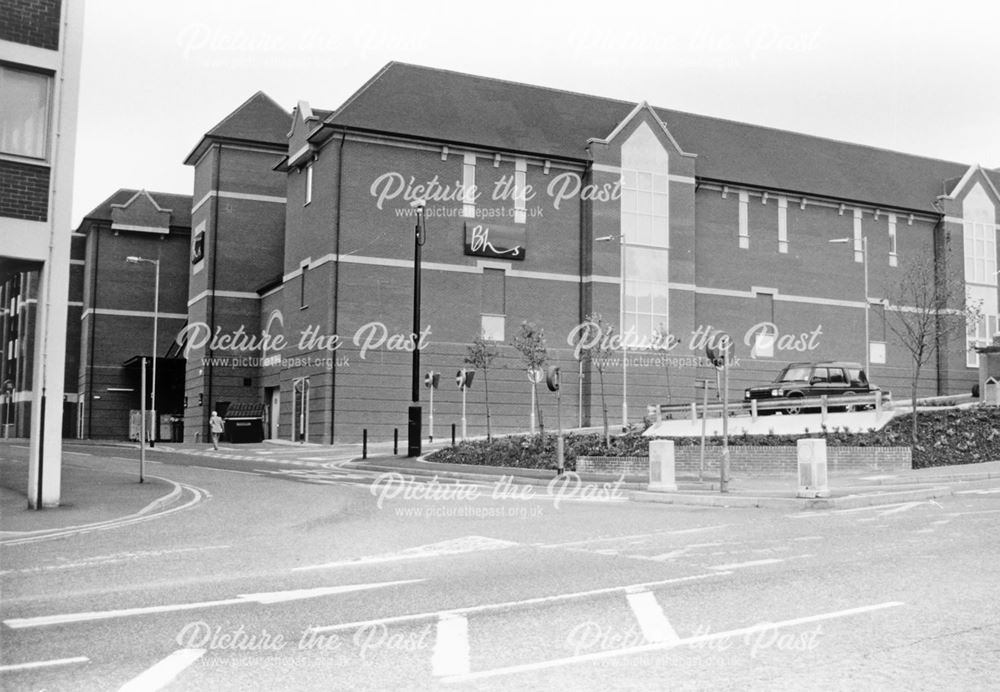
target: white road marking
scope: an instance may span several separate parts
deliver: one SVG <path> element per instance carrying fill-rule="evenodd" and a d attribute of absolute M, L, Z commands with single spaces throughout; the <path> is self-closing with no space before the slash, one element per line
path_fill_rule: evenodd
<path fill-rule="evenodd" d="M 757 566 L 780 563 L 786 560 L 783 558 L 768 558 L 770 559 L 765 559 L 736 563 L 732 563 L 714 566 L 710 566 L 709 569 L 720 570 L 729 570 Z"/>
<path fill-rule="evenodd" d="M 75 452 L 67 450 L 65 450 L 62 452 L 66 455 L 72 455 L 89 457 L 93 456 L 93 455 L 89 453 Z"/>
<path fill-rule="evenodd" d="M 534 544 L 534 547 L 543 548 L 556 548 L 572 546 L 583 545 L 590 543 L 655 537 L 667 535 L 679 535 L 719 529 L 728 527 L 728 524 L 677 530 L 669 530 L 638 534 L 587 539 L 567 542 L 547 544 Z"/>
<path fill-rule="evenodd" d="M 228 545 L 214 545 L 172 549 L 127 552 L 89 557 L 76 562 L 67 562 L 14 570 L 0 570 L 0 575 L 12 573 L 32 573 L 82 568 L 126 562 L 144 558 L 190 552 L 219 549 L 227 549 L 233 547 Z"/>
<path fill-rule="evenodd" d="M 627 594 L 627 600 L 639 624 L 641 630 L 646 641 L 651 643 L 666 642 L 675 642 L 680 639 L 669 622 L 654 594 L 646 590 Z"/>
<path fill-rule="evenodd" d="M 410 548 L 394 553 L 368 556 L 347 560 L 337 561 L 315 565 L 296 567 L 291 571 L 303 571 L 389 562 L 404 560 L 454 555 L 491 550 L 503 549 L 520 546 L 515 542 L 478 536 L 466 536 L 466 537 Z"/>
<path fill-rule="evenodd" d="M 441 678 L 442 683 L 456 683 L 546 669 L 655 651 L 661 651 L 679 646 L 751 635 L 757 632 L 850 616 L 905 605 L 901 602 L 887 602 L 879 604 L 849 609 L 771 623 L 764 623 L 733 630 L 691 637 L 670 642 L 659 642 L 613 650 L 608 650 L 551 660 Z"/>
<path fill-rule="evenodd" d="M 75 664 L 89 662 L 89 658 L 81 656 L 78 657 L 66 658 L 7 665 L 0 666 L 0 672 L 13 672 L 41 668 Z"/>
<path fill-rule="evenodd" d="M 945 516 L 953 517 L 973 515 L 990 514 L 996 513 L 1000 512 L 1000 509 L 994 509 L 990 510 L 982 510 L 963 512 L 949 513 Z"/>
<path fill-rule="evenodd" d="M 429 612 L 332 625 L 311 627 L 306 631 L 313 632 L 328 632 L 380 625 L 396 624 L 438 618 L 445 614 L 466 615 L 483 612 L 509 610 L 527 606 L 581 599 L 599 595 L 632 591 L 729 575 L 729 572 L 715 572 L 623 586 L 611 587 L 567 594 L 533 598 L 520 601 L 512 601 L 446 610 Z"/>
<path fill-rule="evenodd" d="M 879 513 L 880 516 L 885 516 L 910 510 L 924 503 L 922 502 L 909 502 L 896 507 Z"/>
<path fill-rule="evenodd" d="M 468 621 L 464 615 L 442 614 L 437 623 L 436 638 L 432 656 L 432 667 L 433 675 L 437 677 L 468 674 L 470 670 L 468 631 Z"/>
<path fill-rule="evenodd" d="M 4 624 L 13 629 L 19 629 L 52 625 L 102 620 L 158 613 L 182 611 L 229 605 L 245 605 L 249 603 L 268 604 L 386 587 L 420 582 L 424 579 L 414 579 L 387 582 L 311 588 L 289 591 L 239 595 L 235 598 L 189 603 L 141 607 L 104 611 L 85 612 L 3 620 Z"/>
<path fill-rule="evenodd" d="M 122 686 L 118 692 L 154 692 L 165 687 L 177 677 L 183 671 L 194 663 L 206 653 L 206 649 L 181 649 L 174 652 Z"/>
<path fill-rule="evenodd" d="M 956 491 L 955 494 L 969 494 L 982 495 L 995 494 L 1000 493 L 1000 488 L 992 488 L 990 489 L 968 490 Z"/>

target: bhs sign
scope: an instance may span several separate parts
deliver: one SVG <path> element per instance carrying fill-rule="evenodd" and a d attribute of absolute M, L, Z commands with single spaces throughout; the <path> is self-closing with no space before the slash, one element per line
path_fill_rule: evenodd
<path fill-rule="evenodd" d="M 526 230 L 522 227 L 494 225 L 478 222 L 465 222 L 465 234 L 464 251 L 466 255 L 515 260 L 524 260 L 526 249 Z"/>

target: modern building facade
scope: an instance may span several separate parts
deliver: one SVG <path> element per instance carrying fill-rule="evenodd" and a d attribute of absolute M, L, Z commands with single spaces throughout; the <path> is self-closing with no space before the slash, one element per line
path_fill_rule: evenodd
<path fill-rule="evenodd" d="M 4 301 L 2 311 L 4 338 L 3 381 L 4 421 L 15 419 L 30 430 L 28 499 L 33 508 L 59 504 L 67 331 L 71 249 L 70 218 L 84 2 L 53 0 L 12 0 L 5 2 L 0 27 L 0 277 Z"/>
<path fill-rule="evenodd" d="M 487 380 L 494 432 L 527 428 L 531 382 L 510 344 L 525 320 L 545 329 L 551 363 L 561 367 L 563 424 L 598 424 L 606 404 L 614 424 L 641 419 L 647 403 L 692 400 L 698 379 L 715 381 L 716 371 L 703 359 L 706 336 L 722 329 L 737 342 L 731 397 L 738 398 L 745 384 L 769 380 L 790 360 L 870 360 L 870 379 L 899 394 L 908 390 L 910 358 L 886 324 L 894 312 L 909 307 L 888 300 L 912 263 L 931 260 L 964 283 L 987 317 L 966 336 L 940 343 L 936 361 L 921 374 L 920 394 L 969 392 L 977 377 L 973 343 L 990 339 L 997 329 L 997 233 L 1000 173 L 980 166 L 943 161 L 637 104 L 391 62 L 336 111 L 319 111 L 302 102 L 293 111 L 286 139 L 277 138 L 282 110 L 259 93 L 207 135 L 188 159 L 196 169 L 190 325 L 203 320 L 209 333 L 233 337 L 188 350 L 188 439 L 203 427 L 209 403 L 266 403 L 273 437 L 320 442 L 361 440 L 362 429 L 383 440 L 405 424 L 411 381 L 415 200 L 425 199 L 421 297 L 421 374 L 444 372 L 434 403 L 438 438 L 462 418 L 462 393 L 451 383 L 474 336 L 483 332 L 500 343 L 500 356 L 465 395 L 469 434 L 484 433 Z M 626 340 L 611 340 L 602 372 L 577 354 L 572 337 L 587 317 L 596 314 Z M 555 399 L 545 393 L 543 411 L 549 426 L 555 425 Z M 239 157 L 226 167 L 227 147 L 238 147 Z"/>
<path fill-rule="evenodd" d="M 204 440 L 211 410 L 262 408 L 266 437 L 323 443 L 388 438 L 408 423 L 414 341 L 421 350 L 420 378 L 439 372 L 440 389 L 420 388 L 425 433 L 445 438 L 466 419 L 468 435 L 485 433 L 487 389 L 493 432 L 527 429 L 532 383 L 513 342 L 525 321 L 545 329 L 550 364 L 561 368 L 561 404 L 541 385 L 541 408 L 546 427 L 600 424 L 605 408 L 613 425 L 639 421 L 650 403 L 692 401 L 702 380 L 717 381 L 704 349 L 720 330 L 736 341 L 730 399 L 739 399 L 744 385 L 770 380 L 788 361 L 868 360 L 870 379 L 899 396 L 908 391 L 912 358 L 888 327 L 894 315 L 913 308 L 896 298 L 903 277 L 921 263 L 933 263 L 939 281 L 957 280 L 985 315 L 966 334 L 939 340 L 937 358 L 921 372 L 921 395 L 968 392 L 977 381 L 977 354 L 970 347 L 997 334 L 998 171 L 615 100 L 391 62 L 337 110 L 318 110 L 301 101 L 290 113 L 258 92 L 206 133 L 184 161 L 195 171 L 192 197 L 122 189 L 95 209 L 77 231 L 81 268 L 78 435 L 85 437 L 125 437 L 128 411 L 138 407 L 138 358 L 151 350 L 152 267 L 125 265 L 127 255 L 161 258 L 160 328 L 157 350 L 159 412 L 183 415 L 185 441 Z M 498 343 L 498 356 L 464 394 L 454 383 L 474 337 L 482 333 Z M 415 235 L 421 223 L 420 329 L 413 340 Z M 587 358 L 587 347 L 602 347 L 600 358 Z M 604 333 L 584 326 L 599 317 Z M 957 294 L 946 309 L 962 308 Z"/>

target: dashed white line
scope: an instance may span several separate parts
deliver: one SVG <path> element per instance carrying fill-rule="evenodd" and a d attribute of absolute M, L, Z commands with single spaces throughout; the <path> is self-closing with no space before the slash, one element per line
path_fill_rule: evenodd
<path fill-rule="evenodd" d="M 125 684 L 120 688 L 119 692 L 154 692 L 163 688 L 176 678 L 179 674 L 194 663 L 206 653 L 206 649 L 181 649 L 174 652 Z"/>
<path fill-rule="evenodd" d="M 89 662 L 89 658 L 82 656 L 76 657 L 30 662 L 18 664 L 13 664 L 0 666 L 0 672 L 14 672 L 42 668 L 76 664 Z"/>
<path fill-rule="evenodd" d="M 677 530 L 670 530 L 620 536 L 615 536 L 587 539 L 567 542 L 547 544 L 533 544 L 539 548 L 556 548 L 589 544 L 590 543 L 655 537 L 671 535 L 681 535 L 706 531 L 715 530 L 728 527 L 729 523 L 722 525 L 715 525 Z"/>
<path fill-rule="evenodd" d="M 467 618 L 463 615 L 447 614 L 442 614 L 437 623 L 436 638 L 432 656 L 432 666 L 433 674 L 437 677 L 468 674 L 470 670 L 469 655 L 468 626 Z"/>
<path fill-rule="evenodd" d="M 639 624 L 641 630 L 647 642 L 656 643 L 676 642 L 679 638 L 677 634 L 669 622 L 654 594 L 649 591 L 645 590 L 627 594 L 627 600 Z"/>
<path fill-rule="evenodd" d="M 728 570 L 773 564 L 784 562 L 786 560 L 782 558 L 768 558 L 770 559 L 765 559 L 736 563 L 732 563 L 714 566 L 710 566 L 709 569 L 720 570 Z"/>

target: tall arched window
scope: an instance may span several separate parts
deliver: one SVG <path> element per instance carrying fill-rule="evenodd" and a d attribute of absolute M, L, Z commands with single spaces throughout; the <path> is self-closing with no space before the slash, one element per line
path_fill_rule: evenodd
<path fill-rule="evenodd" d="M 971 350 L 971 346 L 989 343 L 998 332 L 1000 320 L 1000 308 L 998 298 L 996 209 L 982 186 L 978 182 L 963 201 L 963 229 L 966 293 L 967 301 L 980 307 L 983 316 L 977 322 L 968 325 L 967 342 L 967 366 L 978 367 L 978 354 Z"/>
<path fill-rule="evenodd" d="M 622 191 L 621 226 L 624 239 L 624 270 L 622 330 L 626 333 L 632 331 L 641 338 L 668 329 L 669 189 L 669 157 L 649 125 L 643 122 L 622 146 Z"/>

